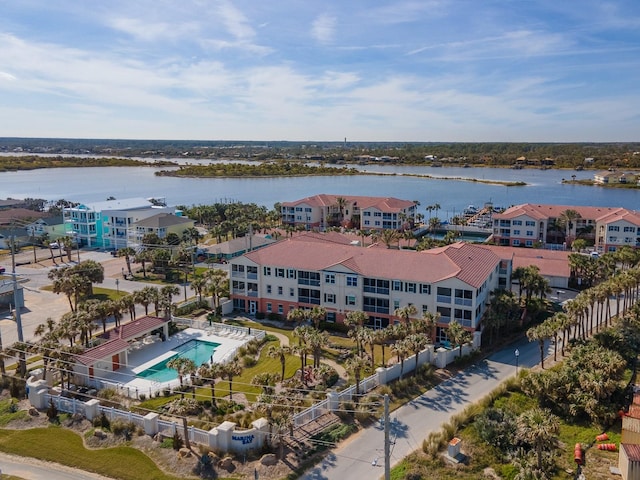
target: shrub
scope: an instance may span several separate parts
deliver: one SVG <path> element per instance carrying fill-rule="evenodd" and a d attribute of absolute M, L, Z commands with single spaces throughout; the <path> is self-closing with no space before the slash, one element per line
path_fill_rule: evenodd
<path fill-rule="evenodd" d="M 50 422 L 58 423 L 59 421 L 59 417 L 58 410 L 54 403 L 52 399 L 51 399 L 49 403 L 49 406 L 46 413 L 47 417 L 48 418 Z"/>
<path fill-rule="evenodd" d="M 93 426 L 96 427 L 100 427 L 106 430 L 110 430 L 111 424 L 110 420 L 108 418 L 104 412 L 102 412 L 100 416 L 94 418 L 93 421 Z"/>
<path fill-rule="evenodd" d="M 111 388 L 106 388 L 100 390 L 97 395 L 99 398 L 108 399 L 112 399 L 117 396 L 117 393 L 115 389 Z"/>
<path fill-rule="evenodd" d="M 263 337 L 263 341 L 264 343 L 269 342 L 273 342 L 278 341 L 278 337 L 272 334 L 268 334 Z"/>
<path fill-rule="evenodd" d="M 345 334 L 349 331 L 349 327 L 342 323 L 326 322 L 320 322 L 319 326 L 320 330 L 323 330 L 332 331 Z"/>
<path fill-rule="evenodd" d="M 259 320 L 265 319 L 266 316 L 264 312 L 256 312 L 255 317 L 258 321 Z"/>
<path fill-rule="evenodd" d="M 144 394 L 139 394 L 138 399 L 142 402 L 146 400 L 146 395 Z"/>
<path fill-rule="evenodd" d="M 272 321 L 280 321 L 282 320 L 282 316 L 280 314 L 274 313 L 273 312 L 268 314 L 268 319 Z"/>
<path fill-rule="evenodd" d="M 183 439 L 182 438 L 180 434 L 176 431 L 173 436 L 172 439 L 172 448 L 177 451 L 181 449 L 184 445 Z"/>
<path fill-rule="evenodd" d="M 164 438 L 160 445 L 160 448 L 173 448 L 173 438 Z"/>
<path fill-rule="evenodd" d="M 137 432 L 138 428 L 134 422 L 128 422 L 117 420 L 111 423 L 111 430 L 114 435 L 121 436 L 125 437 L 126 440 L 130 440 L 132 435 Z"/>
<path fill-rule="evenodd" d="M 252 355 L 245 355 L 242 357 L 242 361 L 245 368 L 249 368 L 255 366 L 257 362 L 256 358 Z"/>

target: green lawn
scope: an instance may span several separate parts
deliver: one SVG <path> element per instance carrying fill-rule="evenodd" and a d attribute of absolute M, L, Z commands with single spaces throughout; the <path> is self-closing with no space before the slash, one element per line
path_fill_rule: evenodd
<path fill-rule="evenodd" d="M 176 480 L 184 477 L 176 477 L 163 473 L 147 455 L 132 447 L 124 446 L 95 450 L 90 450 L 85 448 L 81 437 L 75 433 L 60 427 L 52 427 L 46 428 L 39 428 L 24 430 L 0 430 L 0 450 L 6 453 L 59 463 L 68 466 L 122 480 L 137 480 L 141 479 L 160 480 Z"/>

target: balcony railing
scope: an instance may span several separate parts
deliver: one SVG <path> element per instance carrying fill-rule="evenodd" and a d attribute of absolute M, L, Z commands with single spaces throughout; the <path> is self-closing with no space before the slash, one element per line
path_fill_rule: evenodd
<path fill-rule="evenodd" d="M 442 303 L 451 303 L 451 296 L 437 295 L 437 302 Z"/>

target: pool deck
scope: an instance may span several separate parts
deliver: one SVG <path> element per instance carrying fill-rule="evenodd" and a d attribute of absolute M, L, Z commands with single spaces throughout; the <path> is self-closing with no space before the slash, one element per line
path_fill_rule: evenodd
<path fill-rule="evenodd" d="M 213 353 L 212 360 L 216 363 L 223 363 L 231 358 L 239 347 L 251 340 L 251 336 L 230 335 L 226 336 L 203 330 L 188 328 L 170 337 L 165 342 L 159 341 L 152 343 L 142 343 L 136 348 L 129 349 L 128 358 L 128 366 L 104 376 L 107 381 L 119 384 L 119 388 L 127 388 L 149 396 L 157 391 L 180 386 L 178 378 L 164 383 L 137 377 L 136 374 L 177 353 L 175 349 L 181 345 L 195 339 L 219 344 Z"/>

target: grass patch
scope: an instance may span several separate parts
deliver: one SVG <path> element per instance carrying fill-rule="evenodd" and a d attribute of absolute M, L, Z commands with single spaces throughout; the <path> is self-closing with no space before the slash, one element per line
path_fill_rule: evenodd
<path fill-rule="evenodd" d="M 12 399 L 8 399 L 0 402 L 0 426 L 5 426 L 11 422 L 15 420 L 22 419 L 28 417 L 28 413 L 23 410 L 17 410 L 17 404 L 14 403 Z"/>
<path fill-rule="evenodd" d="M 80 436 L 67 430 L 57 427 L 22 430 L 0 430 L 0 450 L 6 453 L 49 461 L 123 480 L 137 480 L 141 478 L 157 480 L 172 480 L 181 478 L 166 474 L 160 470 L 150 458 L 135 448 L 122 446 L 98 450 L 89 450 L 84 447 Z"/>

